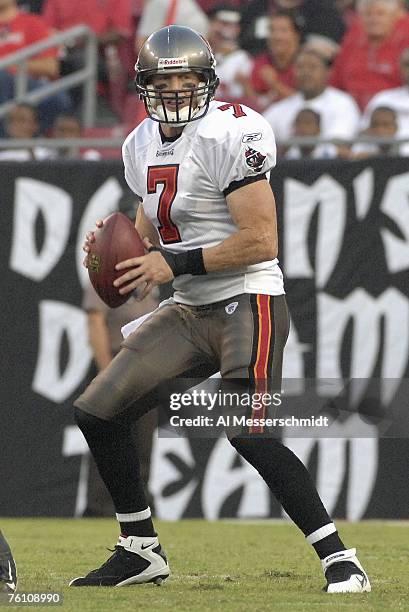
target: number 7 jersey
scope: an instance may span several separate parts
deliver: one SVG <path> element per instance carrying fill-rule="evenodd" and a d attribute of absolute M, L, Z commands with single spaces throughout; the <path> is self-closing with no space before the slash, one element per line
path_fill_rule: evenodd
<path fill-rule="evenodd" d="M 157 122 L 147 118 L 126 138 L 122 149 L 126 180 L 131 189 L 141 200 L 145 214 L 157 230 L 162 247 L 174 253 L 201 247 L 205 249 L 217 245 L 238 230 L 232 219 L 226 201 L 227 194 L 244 185 L 267 175 L 276 162 L 276 147 L 273 133 L 269 125 L 260 114 L 245 106 L 213 101 L 207 114 L 201 119 L 187 124 L 180 136 L 173 140 L 165 139 Z M 229 271 L 213 272 L 203 276 L 182 275 L 174 279 L 175 301 L 190 305 L 202 305 L 224 300 L 243 293 L 260 293 L 279 296 L 284 293 L 282 274 L 276 259 Z"/>

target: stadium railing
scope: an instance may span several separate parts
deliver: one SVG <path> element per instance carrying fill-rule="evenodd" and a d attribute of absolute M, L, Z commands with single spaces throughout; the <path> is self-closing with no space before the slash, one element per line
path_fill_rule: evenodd
<path fill-rule="evenodd" d="M 98 50 L 96 37 L 93 31 L 85 25 L 80 25 L 54 35 L 37 43 L 28 46 L 1 59 L 0 60 L 0 71 L 16 65 L 17 70 L 15 80 L 15 94 L 14 98 L 0 105 L 0 119 L 6 115 L 16 103 L 23 103 L 35 104 L 56 93 L 79 85 L 83 86 L 83 99 L 82 118 L 84 127 L 93 127 L 95 122 L 96 106 L 97 62 L 97 56 Z M 47 49 L 67 44 L 72 44 L 81 39 L 84 43 L 84 67 L 54 81 L 45 81 L 38 89 L 27 91 L 28 77 L 28 68 L 27 61 L 34 56 Z"/>
<path fill-rule="evenodd" d="M 14 149 L 31 148 L 35 146 L 53 148 L 66 148 L 68 144 L 72 147 L 83 148 L 94 148 L 99 149 L 121 147 L 124 140 L 124 136 L 117 136 L 117 137 L 61 139 L 40 137 L 32 139 L 22 139 L 0 138 L 0 149 Z M 313 146 L 321 144 L 340 144 L 353 145 L 357 143 L 373 144 L 378 145 L 391 145 L 391 152 L 399 155 L 399 146 L 409 143 L 409 137 L 403 138 L 376 138 L 365 135 L 361 135 L 349 140 L 343 140 L 331 138 L 293 138 L 279 144 L 281 148 L 288 147 L 293 145 L 304 146 Z"/>

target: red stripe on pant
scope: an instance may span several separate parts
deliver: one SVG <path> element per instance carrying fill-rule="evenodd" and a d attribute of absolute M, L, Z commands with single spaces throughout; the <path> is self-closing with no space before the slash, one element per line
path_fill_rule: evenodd
<path fill-rule="evenodd" d="M 267 379 L 269 378 L 268 363 L 271 349 L 272 329 L 271 311 L 270 306 L 271 296 L 262 294 L 257 294 L 257 313 L 259 325 L 259 329 L 258 338 L 253 340 L 257 342 L 257 347 L 256 360 L 253 369 L 255 384 L 254 392 L 259 398 L 262 394 L 267 393 L 268 387 Z M 266 412 L 264 404 L 261 408 L 252 408 L 251 419 L 258 419 L 265 418 Z M 249 433 L 263 433 L 264 429 L 262 425 L 249 426 Z"/>

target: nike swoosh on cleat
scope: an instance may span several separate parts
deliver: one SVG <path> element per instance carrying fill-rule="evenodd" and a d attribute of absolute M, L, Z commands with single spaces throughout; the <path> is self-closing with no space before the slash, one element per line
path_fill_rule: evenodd
<path fill-rule="evenodd" d="M 365 586 L 366 582 L 366 581 L 365 577 L 364 577 L 360 575 L 356 575 L 357 580 L 360 582 L 361 586 Z"/>
<path fill-rule="evenodd" d="M 155 544 L 156 543 L 152 543 L 145 546 L 143 543 L 141 546 L 141 550 L 145 550 L 154 546 Z"/>

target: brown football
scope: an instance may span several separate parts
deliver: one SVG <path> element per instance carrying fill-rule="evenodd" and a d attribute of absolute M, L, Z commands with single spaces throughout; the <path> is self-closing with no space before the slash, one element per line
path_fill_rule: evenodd
<path fill-rule="evenodd" d="M 112 308 L 118 307 L 129 299 L 131 293 L 122 296 L 117 288 L 113 286 L 113 281 L 127 271 L 115 271 L 115 264 L 127 259 L 144 255 L 145 250 L 141 239 L 131 220 L 121 212 L 115 212 L 104 219 L 103 226 L 94 231 L 95 239 L 90 248 L 87 265 L 90 280 L 95 290 L 104 302 Z"/>

